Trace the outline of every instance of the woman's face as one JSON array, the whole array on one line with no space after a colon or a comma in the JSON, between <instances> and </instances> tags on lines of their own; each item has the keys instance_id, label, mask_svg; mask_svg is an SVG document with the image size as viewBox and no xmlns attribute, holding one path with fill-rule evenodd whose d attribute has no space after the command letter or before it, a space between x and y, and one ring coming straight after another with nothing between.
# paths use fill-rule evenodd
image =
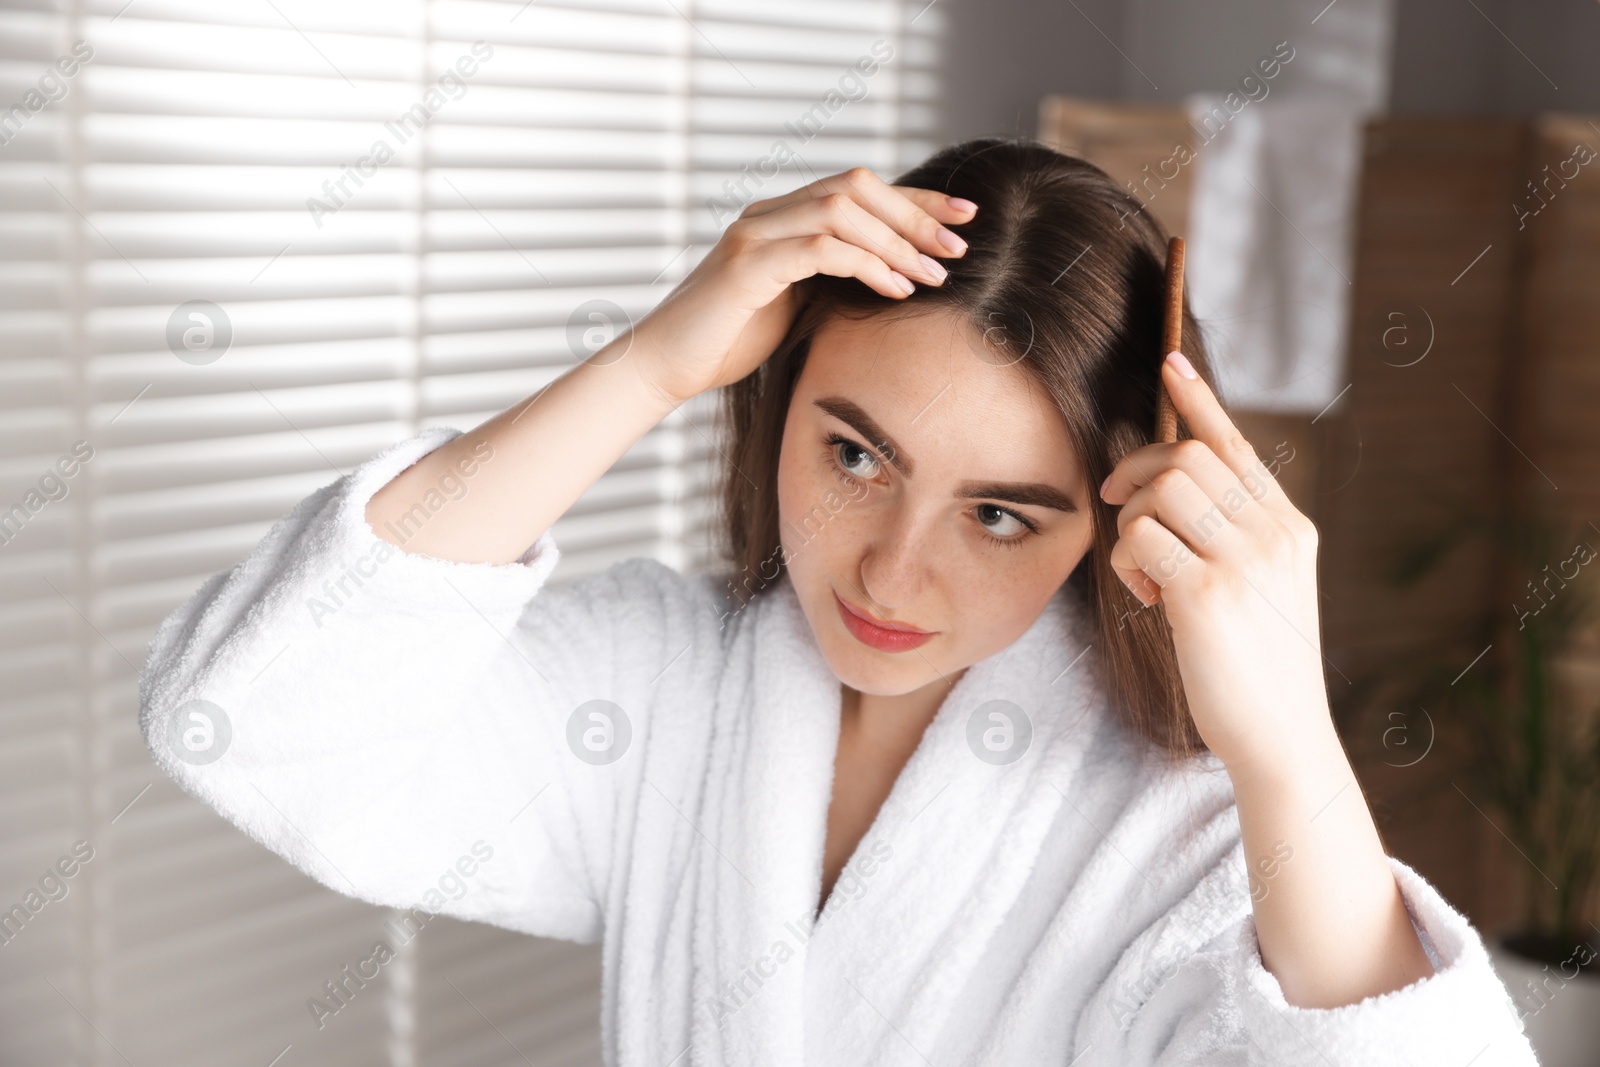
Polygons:
<instances>
[{"instance_id":1,"label":"woman's face","mask_svg":"<svg viewBox=\"0 0 1600 1067\"><path fill-rule=\"evenodd\" d=\"M887 313L864 323L832 318L815 336L788 410L779 465L780 532L788 573L823 654L841 682L863 693L898 696L955 674L1011 644L1033 623L1091 545L1090 490L1073 455L1064 419L1036 379L954 313ZM879 620L934 633L919 645L847 622L835 598Z\"/></svg>"}]
</instances>

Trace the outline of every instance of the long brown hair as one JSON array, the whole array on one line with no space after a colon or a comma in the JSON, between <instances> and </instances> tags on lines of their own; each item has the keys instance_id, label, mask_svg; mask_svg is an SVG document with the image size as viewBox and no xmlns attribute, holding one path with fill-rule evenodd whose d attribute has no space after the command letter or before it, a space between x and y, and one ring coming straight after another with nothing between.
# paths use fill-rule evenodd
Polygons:
<instances>
[{"instance_id":1,"label":"long brown hair","mask_svg":"<svg viewBox=\"0 0 1600 1067\"><path fill-rule=\"evenodd\" d=\"M958 313L978 329L1001 357L1031 372L1059 406L1088 486L1098 487L1121 456L1153 439L1157 416L1167 235L1134 197L1091 163L1027 139L980 138L945 147L891 183L937 190L980 205L972 222L951 226L970 246L963 257L941 261L950 273L942 286L922 286L901 302L879 294L856 279L817 275L799 282L800 310L785 337L758 370L722 391L728 435L718 514L735 595L747 601L781 572L777 483L780 447L790 399L817 329L833 315L860 320L907 307ZM1090 492L1093 539L1084 560L1066 580L1096 620L1095 666L1124 722L1167 755L1183 760L1206 750L1189 714L1163 605L1144 608L1112 570L1108 559L1117 536L1116 510ZM1185 300L1183 349L1205 382L1214 383L1200 331ZM1191 436L1180 417L1179 438Z\"/></svg>"}]
</instances>

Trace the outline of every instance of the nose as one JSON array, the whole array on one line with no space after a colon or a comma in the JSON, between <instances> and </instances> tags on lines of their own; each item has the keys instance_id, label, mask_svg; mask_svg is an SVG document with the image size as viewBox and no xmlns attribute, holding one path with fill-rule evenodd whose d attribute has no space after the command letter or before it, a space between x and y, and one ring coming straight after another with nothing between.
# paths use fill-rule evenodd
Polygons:
<instances>
[{"instance_id":1,"label":"nose","mask_svg":"<svg viewBox=\"0 0 1600 1067\"><path fill-rule=\"evenodd\" d=\"M895 509L894 513L885 515L885 521L874 533L861 560L860 577L864 592L875 606L887 614L896 615L919 601L931 563L929 529L908 509Z\"/></svg>"}]
</instances>

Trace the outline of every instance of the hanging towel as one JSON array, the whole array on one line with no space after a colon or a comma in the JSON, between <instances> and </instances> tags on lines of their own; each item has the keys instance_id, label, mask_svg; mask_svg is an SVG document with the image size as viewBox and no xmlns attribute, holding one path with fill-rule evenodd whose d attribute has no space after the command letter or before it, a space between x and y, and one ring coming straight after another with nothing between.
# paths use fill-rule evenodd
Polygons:
<instances>
[{"instance_id":1,"label":"hanging towel","mask_svg":"<svg viewBox=\"0 0 1600 1067\"><path fill-rule=\"evenodd\" d=\"M1221 95L1196 94L1186 100L1197 158L1185 272L1190 301L1206 335L1225 402L1245 409L1317 415L1337 398L1349 382L1346 354L1354 272L1354 230L1366 106L1333 98L1302 99L1271 97L1230 112Z\"/></svg>"}]
</instances>

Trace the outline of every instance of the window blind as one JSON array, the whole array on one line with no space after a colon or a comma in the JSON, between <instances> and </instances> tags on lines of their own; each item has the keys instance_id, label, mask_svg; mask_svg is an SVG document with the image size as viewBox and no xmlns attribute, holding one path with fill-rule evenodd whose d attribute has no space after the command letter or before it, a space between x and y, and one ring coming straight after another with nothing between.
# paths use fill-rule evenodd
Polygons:
<instances>
[{"instance_id":1,"label":"window blind","mask_svg":"<svg viewBox=\"0 0 1600 1067\"><path fill-rule=\"evenodd\" d=\"M433 425L469 429L560 375L671 291L745 204L861 163L888 177L935 148L939 7L888 0L572 0L557 4L499 0L5 0L0 5L0 773L0 1056L8 1064L417 1064L598 1064L599 950L438 919L321 1025L307 1004L384 936L389 913L321 888L185 795L150 763L137 727L137 673L156 625L209 576L234 565L294 503L394 442ZM693 573L714 561L709 499L721 432L712 395L690 402L638 442L552 529L564 552L553 585L644 554Z\"/></svg>"}]
</instances>

